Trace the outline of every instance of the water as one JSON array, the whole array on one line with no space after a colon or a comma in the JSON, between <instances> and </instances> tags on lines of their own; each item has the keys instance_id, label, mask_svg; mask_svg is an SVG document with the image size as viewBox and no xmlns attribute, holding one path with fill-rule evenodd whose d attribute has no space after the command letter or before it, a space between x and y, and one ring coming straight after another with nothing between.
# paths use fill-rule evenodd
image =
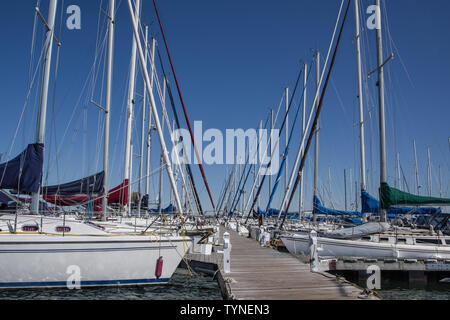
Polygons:
<instances>
[{"instance_id":1,"label":"water","mask_svg":"<svg viewBox=\"0 0 450 320\"><path fill-rule=\"evenodd\" d=\"M407 284L403 283L399 283L397 284L392 284L387 287L382 287L382 289L376 291L380 294L383 299L388 300L450 300L450 283L434 283L421 287L411 287Z\"/></svg>"},{"instance_id":2,"label":"water","mask_svg":"<svg viewBox=\"0 0 450 320\"><path fill-rule=\"evenodd\" d=\"M0 300L222 300L219 286L216 280L213 280L211 276L199 274L191 275L184 269L177 269L168 285L123 287L86 288L79 290L57 289L20 289L0 290ZM382 282L382 289L376 290L384 300L450 300L450 283L431 283L421 287L411 287L406 281L392 281ZM358 285L364 286L364 283L358 281Z\"/></svg>"},{"instance_id":3,"label":"water","mask_svg":"<svg viewBox=\"0 0 450 320\"><path fill-rule=\"evenodd\" d=\"M436 281L430 282L426 284L411 284L406 280L397 280L389 279L386 281L381 281L381 289L375 290L383 300L450 300L450 283L440 283ZM365 287L366 285L364 281L357 281L356 283L361 287Z\"/></svg>"},{"instance_id":4,"label":"water","mask_svg":"<svg viewBox=\"0 0 450 320\"><path fill-rule=\"evenodd\" d=\"M20 289L0 290L0 300L222 300L219 286L216 280L213 280L212 277L200 274L190 275L187 270L181 269L177 269L168 285L121 287L85 288L80 290L58 289Z\"/></svg>"}]
</instances>

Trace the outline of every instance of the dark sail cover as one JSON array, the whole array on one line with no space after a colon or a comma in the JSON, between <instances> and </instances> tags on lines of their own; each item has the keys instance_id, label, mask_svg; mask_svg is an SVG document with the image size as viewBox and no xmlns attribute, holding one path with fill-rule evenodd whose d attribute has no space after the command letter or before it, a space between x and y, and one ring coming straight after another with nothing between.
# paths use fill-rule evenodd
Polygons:
<instances>
[{"instance_id":1,"label":"dark sail cover","mask_svg":"<svg viewBox=\"0 0 450 320\"><path fill-rule=\"evenodd\" d=\"M398 215L412 214L423 215L441 213L441 209L433 207L394 207L392 206L388 208L387 213L388 217L394 217ZM380 202L372 196L366 191L362 190L361 196L362 204L362 213L371 213L378 214L380 209Z\"/></svg>"},{"instance_id":2,"label":"dark sail cover","mask_svg":"<svg viewBox=\"0 0 450 320\"><path fill-rule=\"evenodd\" d=\"M52 186L43 187L41 191L42 195L56 195L54 194L63 195L91 194L98 194L103 193L104 170L101 172L96 174L82 179L63 184Z\"/></svg>"},{"instance_id":3,"label":"dark sail cover","mask_svg":"<svg viewBox=\"0 0 450 320\"><path fill-rule=\"evenodd\" d=\"M7 196L1 192L0 193L0 210L2 210L8 207L8 204L14 200L11 199Z\"/></svg>"},{"instance_id":4,"label":"dark sail cover","mask_svg":"<svg viewBox=\"0 0 450 320\"><path fill-rule=\"evenodd\" d=\"M30 144L22 153L15 158L7 162L0 165L0 189L13 189L25 193L33 193L38 192L40 185L42 176L43 164L43 160L44 144Z\"/></svg>"},{"instance_id":5,"label":"dark sail cover","mask_svg":"<svg viewBox=\"0 0 450 320\"><path fill-rule=\"evenodd\" d=\"M165 213L169 214L171 213L175 213L174 209L175 209L173 205L171 203L167 208L163 209L161 209L161 213ZM149 212L152 213L159 213L159 210L157 209L149 209Z\"/></svg>"},{"instance_id":6,"label":"dark sail cover","mask_svg":"<svg viewBox=\"0 0 450 320\"><path fill-rule=\"evenodd\" d=\"M261 215L265 218L274 216L278 216L280 211L276 209L270 208L266 211L264 211L259 208L258 208L256 212L258 216ZM288 212L287 214L287 218L289 219L293 219L298 218L298 213L296 212ZM284 213L284 211L282 215L283 217Z\"/></svg>"},{"instance_id":7,"label":"dark sail cover","mask_svg":"<svg viewBox=\"0 0 450 320\"><path fill-rule=\"evenodd\" d=\"M400 204L419 205L427 205L431 204L438 205L450 205L450 198L444 198L432 197L420 196L404 192L400 190L391 187L386 183L381 183L380 190L380 196L381 208L387 209L391 206Z\"/></svg>"},{"instance_id":8,"label":"dark sail cover","mask_svg":"<svg viewBox=\"0 0 450 320\"><path fill-rule=\"evenodd\" d=\"M95 197L89 196L85 194L69 195L54 194L50 195L43 194L42 196L44 200L50 203L54 204L58 206L70 206L87 205L92 202L96 205L101 205L102 201L101 192ZM128 200L128 179L120 185L112 189L108 193L108 204L119 204L126 205Z\"/></svg>"},{"instance_id":9,"label":"dark sail cover","mask_svg":"<svg viewBox=\"0 0 450 320\"><path fill-rule=\"evenodd\" d=\"M317 196L313 196L313 213L315 214L330 215L336 216L343 215L356 216L361 217L361 213L357 211L349 211L337 210L324 207L321 202Z\"/></svg>"},{"instance_id":10,"label":"dark sail cover","mask_svg":"<svg viewBox=\"0 0 450 320\"><path fill-rule=\"evenodd\" d=\"M128 186L129 180L125 179L123 183L116 187L108 191L108 204L117 204L126 205L128 202ZM100 205L102 202L101 198L98 202Z\"/></svg>"}]
</instances>

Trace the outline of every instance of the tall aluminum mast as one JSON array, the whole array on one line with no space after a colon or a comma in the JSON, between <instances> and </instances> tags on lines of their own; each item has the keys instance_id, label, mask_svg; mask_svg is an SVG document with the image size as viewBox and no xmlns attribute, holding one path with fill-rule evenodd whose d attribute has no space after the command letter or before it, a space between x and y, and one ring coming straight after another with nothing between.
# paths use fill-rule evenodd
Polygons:
<instances>
[{"instance_id":1,"label":"tall aluminum mast","mask_svg":"<svg viewBox=\"0 0 450 320\"><path fill-rule=\"evenodd\" d=\"M142 192L141 187L142 183L140 179L142 179L143 173L144 148L145 134L145 129L146 107L146 87L144 85L143 99L142 104L142 108L141 131L141 141L140 150L139 173L139 182L138 187L139 199L138 212L138 216L140 216L140 212L142 200ZM146 24L145 29L145 38L144 42L145 48L145 64L144 68L147 69L148 49L148 27Z\"/></svg>"},{"instance_id":2,"label":"tall aluminum mast","mask_svg":"<svg viewBox=\"0 0 450 320\"><path fill-rule=\"evenodd\" d=\"M379 109L379 120L380 142L380 186L385 183L387 183L386 154L386 140L385 117L385 109L384 76L384 67L383 52L382 39L381 22L376 30L377 57L378 79L378 87ZM380 6L380 0L375 0L377 10L376 14L378 21L381 21ZM380 222L386 222L386 209L380 208Z\"/></svg>"},{"instance_id":3,"label":"tall aluminum mast","mask_svg":"<svg viewBox=\"0 0 450 320\"><path fill-rule=\"evenodd\" d=\"M43 79L41 85L39 106L36 130L36 143L44 144L45 140L45 135L46 119L48 95L49 83L52 55L53 43L54 29L57 5L57 0L50 0L49 7L46 38L44 50L45 50L45 57L43 63ZM39 191L32 194L32 212L37 214L39 211Z\"/></svg>"},{"instance_id":4,"label":"tall aluminum mast","mask_svg":"<svg viewBox=\"0 0 450 320\"><path fill-rule=\"evenodd\" d=\"M125 155L124 176L124 180L130 181L130 164L132 160L130 149L131 149L132 139L132 128L135 98L136 65L137 56L136 47L136 41L133 36L132 42L131 57L129 79L128 93L127 106L127 127L126 134ZM128 183L128 200L126 208L124 212L125 215L129 215L131 210L130 183ZM136 20L139 22L140 18L140 0L136 0L135 15Z\"/></svg>"},{"instance_id":5,"label":"tall aluminum mast","mask_svg":"<svg viewBox=\"0 0 450 320\"><path fill-rule=\"evenodd\" d=\"M354 0L355 16L355 22L356 44L357 61L358 85L358 95L359 117L360 144L360 163L361 185L360 184L361 191L366 190L367 187L366 182L365 147L365 138L364 115L363 105L362 84L362 73L361 52L360 37L361 33L359 13L359 0ZM363 221L366 221L366 217L363 213Z\"/></svg>"},{"instance_id":6,"label":"tall aluminum mast","mask_svg":"<svg viewBox=\"0 0 450 320\"><path fill-rule=\"evenodd\" d=\"M107 69L106 91L105 110L104 138L104 157L103 161L104 179L104 194L102 200L102 220L106 222L107 214L108 192L108 169L109 164L108 160L109 154L109 142L110 120L111 98L113 67L114 34L115 12L115 0L109 0L109 16L108 39L108 46Z\"/></svg>"},{"instance_id":7,"label":"tall aluminum mast","mask_svg":"<svg viewBox=\"0 0 450 320\"><path fill-rule=\"evenodd\" d=\"M314 197L318 197L318 175L319 141L319 125L318 125L315 132L315 141L314 168L314 176L313 193ZM320 53L318 49L316 52L316 90L318 93L320 86ZM313 221L315 222L317 218L316 213L315 215L316 210L313 210ZM319 102L317 99L316 102L316 110L318 107Z\"/></svg>"}]
</instances>

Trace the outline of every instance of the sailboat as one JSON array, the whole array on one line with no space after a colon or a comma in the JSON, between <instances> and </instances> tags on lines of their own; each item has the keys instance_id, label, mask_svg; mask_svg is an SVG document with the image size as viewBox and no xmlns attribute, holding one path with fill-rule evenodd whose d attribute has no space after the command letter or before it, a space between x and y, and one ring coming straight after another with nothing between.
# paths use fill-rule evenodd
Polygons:
<instances>
[{"instance_id":1,"label":"sailboat","mask_svg":"<svg viewBox=\"0 0 450 320\"><path fill-rule=\"evenodd\" d=\"M13 189L32 194L32 204L31 209L23 203L17 203L16 213L0 214L0 288L23 288L66 287L74 283L80 287L93 286L163 284L169 281L186 252L192 245L191 239L183 236L166 236L149 233L123 234L110 233L100 222L86 221L44 216L39 214L39 198L42 176L46 109L57 1L50 0L45 45L44 73L42 79L36 142L30 145L18 156L12 160L0 165L0 189ZM115 18L115 0L109 0L108 42L108 63L105 114L105 144L103 173L77 182L46 188L51 193L56 190L54 202L74 200L66 197L60 197L62 191L72 187L81 192L81 197L89 196L94 192L100 193L102 202L102 219L106 220L109 195L107 187L108 169L109 122L111 101L112 65ZM137 27L138 22L130 1L128 1L134 36L138 47L142 70L149 95L162 149L166 151L166 147L154 101L147 70L143 67L143 54ZM178 210L182 211L172 171L169 158L164 159L174 194L178 204Z\"/></svg>"},{"instance_id":2,"label":"sailboat","mask_svg":"<svg viewBox=\"0 0 450 320\"><path fill-rule=\"evenodd\" d=\"M356 227L322 232L317 236L318 255L324 257L366 257L377 258L448 259L450 255L450 237L444 237L440 231L434 233L429 231L405 229L394 227L387 221L388 210L392 207L398 205L415 205L446 204L450 203L450 199L416 196L391 187L386 183L386 163L384 113L384 86L381 29L377 29L378 79L380 122L380 143L381 147L380 166L380 222L369 222ZM304 253L309 254L310 237L308 233L284 234L281 238L287 249L293 254ZM356 18L358 22L358 1L355 1ZM376 0L376 5L380 6L380 0ZM357 34L360 28L357 27Z\"/></svg>"}]
</instances>

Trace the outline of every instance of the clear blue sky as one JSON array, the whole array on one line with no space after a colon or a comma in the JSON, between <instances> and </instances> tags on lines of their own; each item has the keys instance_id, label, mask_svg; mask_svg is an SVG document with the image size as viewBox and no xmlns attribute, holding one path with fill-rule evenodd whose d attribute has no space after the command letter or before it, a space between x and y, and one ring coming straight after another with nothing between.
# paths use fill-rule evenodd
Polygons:
<instances>
[{"instance_id":1,"label":"clear blue sky","mask_svg":"<svg viewBox=\"0 0 450 320\"><path fill-rule=\"evenodd\" d=\"M265 119L269 108L276 108L285 86L293 87L301 61L310 62L315 48L326 54L337 14L340 1L320 0L293 0L197 1L167 0L157 2L191 122L202 119L204 129L255 128L261 119ZM433 194L439 196L439 164L442 168L442 186L444 194L449 196L450 165L449 160L450 78L450 22L448 15L450 4L447 0L415 1L387 1L382 13L385 58L393 52L395 57L386 66L386 92L388 171L389 181L394 186L396 152L400 153L401 165L411 192L414 188L414 166L412 140L416 138L422 194L426 192L427 166L427 147L431 149ZM45 173L49 184L66 182L102 170L102 128L98 126L99 110L88 102L94 91L94 100L103 103L103 58L101 63L95 88L88 81L86 91L82 90L94 61L100 1L59 1L56 32L62 43L59 59L58 78L55 85L56 49L54 54L47 120ZM344 207L343 169L353 170L353 199L355 193L354 180L359 178L359 154L358 131L355 125L357 117L354 11L352 5L325 100L321 118L319 174L320 186L328 187L328 167L331 167L332 204L340 209ZM0 153L8 153L26 97L35 1L5 1L0 14L0 38L3 44L0 54L2 110L1 124ZM131 27L126 0L119 0L116 25L111 136L111 187L119 184L123 177L125 118L125 106L131 45ZM368 80L365 94L367 165L369 172L369 191L374 195L379 182L378 129L378 103L374 75ZM38 76L11 152L11 158L34 140L38 97ZM366 75L376 67L375 32L363 27L363 60ZM225 165L206 165L205 169L215 200L225 178ZM142 21L150 26L151 34L157 38L161 51L165 55L151 0L144 0ZM82 13L81 30L72 31L65 28L65 9L72 4L79 5ZM32 68L36 68L44 33L42 23L38 20ZM306 166L306 188L305 207L311 208L312 164L310 156ZM195 177L205 209L211 208L198 170L195 166ZM133 137L137 154L140 127L139 119L142 106L138 103L136 109L136 124ZM159 162L157 136L153 135L155 144L152 160L154 168ZM300 135L296 135L290 153L290 170L298 145ZM87 107L87 132L83 134L83 110ZM153 199L159 182L155 176L151 189ZM47 1L41 1L41 11L47 16ZM101 15L100 34L104 36L105 20ZM373 1L363 0L361 6L363 12ZM64 5L62 29L60 33L61 5ZM137 175L138 161L134 157L133 169ZM137 90L142 93L142 82L139 77ZM312 92L308 91L308 105L312 102ZM324 195L324 202L329 205L329 195ZM107 1L103 0L102 7L107 10ZM54 144L61 148L57 155ZM386 25L385 12L388 18L388 30ZM176 98L180 114L182 108ZM166 192L165 203L170 198Z\"/></svg>"}]
</instances>

